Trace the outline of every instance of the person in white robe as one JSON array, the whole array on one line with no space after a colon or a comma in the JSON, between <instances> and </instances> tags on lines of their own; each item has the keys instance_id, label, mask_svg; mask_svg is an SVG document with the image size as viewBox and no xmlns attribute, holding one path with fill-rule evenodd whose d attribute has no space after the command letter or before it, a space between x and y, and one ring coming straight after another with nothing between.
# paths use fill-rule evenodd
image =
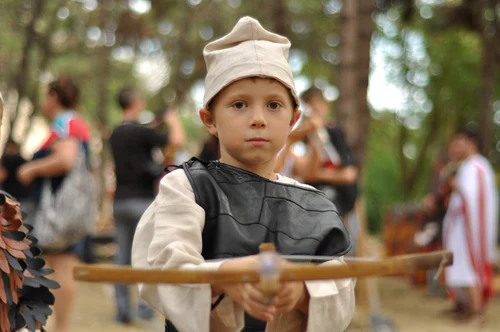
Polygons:
<instances>
[{"instance_id":1,"label":"person in white robe","mask_svg":"<svg viewBox=\"0 0 500 332\"><path fill-rule=\"evenodd\" d=\"M462 313L461 317L471 321L481 323L487 302L492 293L492 268L497 260L498 210L498 196L494 171L486 158L478 153L478 138L476 133L468 129L458 132L453 138L450 144L450 149L453 154L461 163L454 179L453 191L444 222L443 240L445 249L453 252L454 256L453 264L446 269L445 274L446 285L455 293L459 301L458 311Z\"/></svg>"}]
</instances>

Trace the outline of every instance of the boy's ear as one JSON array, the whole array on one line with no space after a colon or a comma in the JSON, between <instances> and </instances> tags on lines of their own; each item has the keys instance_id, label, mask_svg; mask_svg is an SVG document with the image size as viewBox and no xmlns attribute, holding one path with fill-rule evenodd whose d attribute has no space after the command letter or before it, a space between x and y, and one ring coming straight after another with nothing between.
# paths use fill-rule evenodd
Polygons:
<instances>
[{"instance_id":1,"label":"boy's ear","mask_svg":"<svg viewBox=\"0 0 500 332\"><path fill-rule=\"evenodd\" d=\"M215 136L218 137L218 133L216 128L214 115L208 110L204 108L201 108L199 112L200 118L203 123L210 133Z\"/></svg>"},{"instance_id":2,"label":"boy's ear","mask_svg":"<svg viewBox=\"0 0 500 332\"><path fill-rule=\"evenodd\" d=\"M298 109L293 112L291 121L290 122L290 132L293 129L298 120L299 120L302 113L302 111Z\"/></svg>"}]
</instances>

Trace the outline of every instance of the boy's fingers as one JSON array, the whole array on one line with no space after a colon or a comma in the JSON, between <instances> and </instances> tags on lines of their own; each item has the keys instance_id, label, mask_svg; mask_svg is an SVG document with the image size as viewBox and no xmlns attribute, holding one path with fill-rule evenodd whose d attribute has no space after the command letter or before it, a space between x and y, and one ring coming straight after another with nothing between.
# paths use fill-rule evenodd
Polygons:
<instances>
[{"instance_id":1,"label":"boy's fingers","mask_svg":"<svg viewBox=\"0 0 500 332\"><path fill-rule=\"evenodd\" d=\"M276 307L272 306L266 306L258 303L252 302L248 302L245 309L248 313L255 317L259 317L263 320L268 321L273 319L277 312L277 311Z\"/></svg>"},{"instance_id":2,"label":"boy's fingers","mask_svg":"<svg viewBox=\"0 0 500 332\"><path fill-rule=\"evenodd\" d=\"M283 283L281 288L277 296L277 297L281 297L285 296L285 295L290 293L290 288L288 284L287 283Z\"/></svg>"},{"instance_id":3,"label":"boy's fingers","mask_svg":"<svg viewBox=\"0 0 500 332\"><path fill-rule=\"evenodd\" d=\"M253 285L252 284L248 284L245 286L245 290L247 295L249 299L256 302L265 304L266 296L257 288Z\"/></svg>"},{"instance_id":4,"label":"boy's fingers","mask_svg":"<svg viewBox=\"0 0 500 332\"><path fill-rule=\"evenodd\" d=\"M266 305L262 303L253 301L251 300L247 300L246 303L246 307L255 312L261 312L273 315L276 311L276 307L273 305Z\"/></svg>"},{"instance_id":5,"label":"boy's fingers","mask_svg":"<svg viewBox=\"0 0 500 332\"><path fill-rule=\"evenodd\" d=\"M252 285L248 284L244 287L243 297L245 304L245 308L249 313L251 312L257 315L269 315L273 316L276 312L276 307L265 303L265 298L263 294L256 288Z\"/></svg>"},{"instance_id":6,"label":"boy's fingers","mask_svg":"<svg viewBox=\"0 0 500 332\"><path fill-rule=\"evenodd\" d=\"M284 307L288 307L293 301L291 300L293 300L291 296L286 296L278 298L277 298L274 303L274 304L278 310L283 308Z\"/></svg>"},{"instance_id":7,"label":"boy's fingers","mask_svg":"<svg viewBox=\"0 0 500 332\"><path fill-rule=\"evenodd\" d=\"M256 311L249 309L244 310L250 315L255 318L264 321L269 322L273 320L275 316L275 314L264 313L262 312Z\"/></svg>"}]
</instances>

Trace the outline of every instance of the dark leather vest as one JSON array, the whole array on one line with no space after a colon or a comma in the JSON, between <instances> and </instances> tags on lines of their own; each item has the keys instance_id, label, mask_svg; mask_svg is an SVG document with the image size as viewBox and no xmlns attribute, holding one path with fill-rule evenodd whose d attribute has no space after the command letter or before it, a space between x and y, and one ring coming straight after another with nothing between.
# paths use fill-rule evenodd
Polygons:
<instances>
[{"instance_id":1,"label":"dark leather vest","mask_svg":"<svg viewBox=\"0 0 500 332\"><path fill-rule=\"evenodd\" d=\"M343 255L350 250L351 244L346 229L333 204L323 193L315 189L272 181L245 170L217 162L203 162L195 157L182 165L194 192L196 203L205 210L205 223L202 236L203 240L202 256L205 260L247 256L259 253L259 245L265 242L273 242L279 253L287 255ZM265 323L245 316L245 331L265 331ZM173 331L173 325L168 331Z\"/></svg>"}]
</instances>

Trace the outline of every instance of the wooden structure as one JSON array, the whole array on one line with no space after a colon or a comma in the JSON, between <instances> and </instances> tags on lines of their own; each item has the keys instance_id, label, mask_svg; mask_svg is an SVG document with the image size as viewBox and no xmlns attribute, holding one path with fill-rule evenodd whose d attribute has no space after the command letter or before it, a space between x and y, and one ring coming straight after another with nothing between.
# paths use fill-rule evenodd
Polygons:
<instances>
[{"instance_id":1,"label":"wooden structure","mask_svg":"<svg viewBox=\"0 0 500 332\"><path fill-rule=\"evenodd\" d=\"M385 255L387 257L401 255L423 253L430 252L441 249L440 245L440 241L435 241L426 246L421 247L415 244L415 236L417 232L421 230L427 221L427 217L419 206L415 205L400 205L386 211L383 216L383 232ZM414 272L409 275L411 283L416 286L426 286L428 279L428 270L420 270Z\"/></svg>"}]
</instances>

